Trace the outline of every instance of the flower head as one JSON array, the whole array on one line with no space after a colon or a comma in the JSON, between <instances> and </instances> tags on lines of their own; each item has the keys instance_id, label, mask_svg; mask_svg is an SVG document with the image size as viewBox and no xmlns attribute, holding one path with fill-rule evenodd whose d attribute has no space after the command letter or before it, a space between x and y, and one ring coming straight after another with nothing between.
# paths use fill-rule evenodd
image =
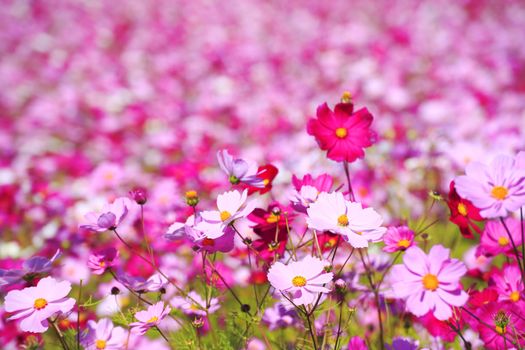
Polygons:
<instances>
[{"instance_id":1,"label":"flower head","mask_svg":"<svg viewBox=\"0 0 525 350\"><path fill-rule=\"evenodd\" d=\"M297 305L307 305L312 303L319 293L327 293L331 291L324 286L332 281L333 273L325 273L326 262L311 256L307 256L299 261L294 261L285 266L282 262L277 262L271 266L268 272L268 280L275 289L283 293Z\"/></svg>"},{"instance_id":2,"label":"flower head","mask_svg":"<svg viewBox=\"0 0 525 350\"><path fill-rule=\"evenodd\" d=\"M254 187L265 188L264 179L258 176L259 169L256 163L252 161L239 158L234 158L229 154L227 150L222 150L217 152L217 159L222 170L226 173L231 184L235 185L241 183Z\"/></svg>"},{"instance_id":3,"label":"flower head","mask_svg":"<svg viewBox=\"0 0 525 350\"><path fill-rule=\"evenodd\" d=\"M336 105L334 111L330 110L326 103L318 107L317 112L317 119L309 119L307 126L307 132L311 135L315 137L321 149L328 151L327 156L331 159L340 162L344 161L351 162L364 157L364 148L371 146L375 141L376 135L370 128L373 118L366 108L363 108L354 112L353 103L340 103Z\"/></svg>"},{"instance_id":4,"label":"flower head","mask_svg":"<svg viewBox=\"0 0 525 350\"><path fill-rule=\"evenodd\" d=\"M91 212L85 215L86 222L79 227L92 231L99 232L116 229L118 226L126 216L128 212L128 205L129 199L124 197L116 199L114 202L105 206L101 212Z\"/></svg>"},{"instance_id":5,"label":"flower head","mask_svg":"<svg viewBox=\"0 0 525 350\"><path fill-rule=\"evenodd\" d=\"M163 319L169 314L171 310L171 306L165 306L164 302L160 301L155 304L151 305L145 310L137 312L134 316L139 321L130 324L131 330L134 333L140 334L144 334L147 330L153 327L158 326Z\"/></svg>"},{"instance_id":6,"label":"flower head","mask_svg":"<svg viewBox=\"0 0 525 350\"><path fill-rule=\"evenodd\" d=\"M458 226L462 235L467 238L474 238L473 232L480 233L480 228L472 221L479 221L483 220L479 212L479 209L474 206L471 201L465 199L460 197L456 190L454 180L450 184L450 192L449 192L447 204L450 210L450 218L449 220Z\"/></svg>"},{"instance_id":7,"label":"flower head","mask_svg":"<svg viewBox=\"0 0 525 350\"><path fill-rule=\"evenodd\" d=\"M494 286L498 293L500 301L523 302L525 288L524 283L521 279L521 274L518 265L506 265L500 273L494 273L491 277L491 281L493 282Z\"/></svg>"},{"instance_id":8,"label":"flower head","mask_svg":"<svg viewBox=\"0 0 525 350\"><path fill-rule=\"evenodd\" d=\"M383 251L391 253L398 251L403 251L415 245L414 238L414 232L406 226L401 226L397 227L389 227L383 238L385 245Z\"/></svg>"},{"instance_id":9,"label":"flower head","mask_svg":"<svg viewBox=\"0 0 525 350\"><path fill-rule=\"evenodd\" d=\"M86 350L118 350L123 348L127 340L127 332L121 327L115 327L110 319L106 318L102 318L97 322L90 320L88 322L88 333L84 335L81 342Z\"/></svg>"},{"instance_id":10,"label":"flower head","mask_svg":"<svg viewBox=\"0 0 525 350\"><path fill-rule=\"evenodd\" d=\"M521 238L521 224L519 220L510 217L505 219L504 220L505 224L509 230L512 239L511 239L504 225L498 220L494 220L488 221L481 236L479 248L478 250L481 254L490 256L504 253L512 257L512 240L515 242L516 245L520 245L522 241Z\"/></svg>"},{"instance_id":11,"label":"flower head","mask_svg":"<svg viewBox=\"0 0 525 350\"><path fill-rule=\"evenodd\" d=\"M427 255L417 246L407 249L403 258L403 264L395 265L392 269L392 288L396 296L405 300L407 309L416 316L422 316L431 310L436 318L440 320L448 320L452 315L452 306L458 307L464 305L468 299L468 295L461 288L460 279L466 272L466 267L462 262L456 259L451 259L449 250L440 245L435 245Z\"/></svg>"},{"instance_id":12,"label":"flower head","mask_svg":"<svg viewBox=\"0 0 525 350\"><path fill-rule=\"evenodd\" d=\"M466 168L466 175L460 176L455 179L455 187L460 196L471 201L473 205L480 209L481 216L485 218L490 218L505 217L508 213L516 210L525 205L525 169L520 166L512 157L501 155L493 160L490 166L479 162L473 162L468 164Z\"/></svg>"},{"instance_id":13,"label":"flower head","mask_svg":"<svg viewBox=\"0 0 525 350\"><path fill-rule=\"evenodd\" d=\"M22 269L10 269L8 270L0 269L0 288L6 286L15 284L25 280L30 281L38 277L41 277L49 273L55 260L60 256L60 250L57 250L51 259L39 256L34 256L23 262Z\"/></svg>"},{"instance_id":14,"label":"flower head","mask_svg":"<svg viewBox=\"0 0 525 350\"><path fill-rule=\"evenodd\" d=\"M51 277L47 277L40 280L36 287L30 287L19 290L13 290L8 293L5 299L5 311L15 313L7 320L22 319L19 326L23 331L37 333L44 333L48 328L48 318L58 313L67 313L72 309L75 303L74 299L65 297L69 294L72 285L66 281L59 282Z\"/></svg>"},{"instance_id":15,"label":"flower head","mask_svg":"<svg viewBox=\"0 0 525 350\"><path fill-rule=\"evenodd\" d=\"M361 203L346 201L340 192L328 193L322 192L317 199L307 210L308 215L307 224L311 229L323 231L325 230L342 235L353 247L358 248L368 247L368 242L375 242L380 240L387 229L381 226L383 222L382 217L372 208L363 208Z\"/></svg>"},{"instance_id":16,"label":"flower head","mask_svg":"<svg viewBox=\"0 0 525 350\"><path fill-rule=\"evenodd\" d=\"M89 256L87 265L91 269L94 274L99 275L103 274L106 270L108 268L115 266L117 262L119 254L115 248L112 247L99 251Z\"/></svg>"}]
</instances>

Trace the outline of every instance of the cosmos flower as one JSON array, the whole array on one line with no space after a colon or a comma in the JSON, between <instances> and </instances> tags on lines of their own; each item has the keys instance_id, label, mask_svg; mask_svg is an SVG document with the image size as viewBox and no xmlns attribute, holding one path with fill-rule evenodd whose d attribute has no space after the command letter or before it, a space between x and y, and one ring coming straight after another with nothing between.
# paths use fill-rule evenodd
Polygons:
<instances>
[{"instance_id":1,"label":"cosmos flower","mask_svg":"<svg viewBox=\"0 0 525 350\"><path fill-rule=\"evenodd\" d=\"M468 294L461 289L460 279L466 272L466 267L462 262L456 259L451 259L449 250L440 245L434 245L427 256L418 246L407 249L403 258L403 264L395 265L392 269L391 275L392 279L392 289L397 298L405 299L407 310L417 316L422 316L431 311L438 320L448 320L452 315L452 306L458 307L464 305L468 299Z\"/></svg>"},{"instance_id":2,"label":"cosmos flower","mask_svg":"<svg viewBox=\"0 0 525 350\"><path fill-rule=\"evenodd\" d=\"M235 232L230 226L224 228L224 234L216 239L209 238L200 230L196 229L196 225L202 221L202 219L199 214L196 221L194 215L190 215L185 223L176 222L169 227L167 232L164 237L169 240L173 241L174 240L186 239L192 244L196 250L203 250L209 252L230 252L234 247L234 240Z\"/></svg>"},{"instance_id":3,"label":"cosmos flower","mask_svg":"<svg viewBox=\"0 0 525 350\"><path fill-rule=\"evenodd\" d=\"M207 306L206 302L200 295L193 291L191 291L185 296L176 296L171 299L170 304L175 308L182 310L183 313L189 316L205 316L212 313L216 312L220 307L218 298L211 298Z\"/></svg>"},{"instance_id":4,"label":"cosmos flower","mask_svg":"<svg viewBox=\"0 0 525 350\"><path fill-rule=\"evenodd\" d=\"M44 333L48 328L48 323L47 319L56 314L65 313L69 312L75 304L75 300L67 297L71 289L71 284L66 281L59 282L51 277L47 277L40 280L36 287L30 287L19 290L13 290L8 293L5 298L5 311L15 313L7 320L22 319L19 326L23 331L37 333Z\"/></svg>"},{"instance_id":5,"label":"cosmos flower","mask_svg":"<svg viewBox=\"0 0 525 350\"><path fill-rule=\"evenodd\" d=\"M512 348L522 348L525 344L525 321L522 316L525 308L514 303L504 302L492 302L485 305L475 312L480 321L474 320L474 324L478 331L481 339L484 343L484 348L490 350L510 349L511 344L516 346Z\"/></svg>"},{"instance_id":6,"label":"cosmos flower","mask_svg":"<svg viewBox=\"0 0 525 350\"><path fill-rule=\"evenodd\" d=\"M148 330L153 327L158 326L165 317L169 315L171 308L170 306L165 306L164 302L160 301L155 304L148 306L147 310L136 312L134 316L138 321L130 324L131 332L142 335Z\"/></svg>"},{"instance_id":7,"label":"cosmos flower","mask_svg":"<svg viewBox=\"0 0 525 350\"><path fill-rule=\"evenodd\" d=\"M276 302L273 306L266 308L263 315L262 320L268 327L271 330L288 327L291 326L299 320L298 316L293 306L289 306L279 302Z\"/></svg>"},{"instance_id":8,"label":"cosmos flower","mask_svg":"<svg viewBox=\"0 0 525 350\"><path fill-rule=\"evenodd\" d=\"M34 256L23 262L22 269L0 269L0 288L8 285L12 285L20 282L24 280L31 280L49 273L55 260L60 256L60 250L58 249L51 259L39 256Z\"/></svg>"},{"instance_id":9,"label":"cosmos flower","mask_svg":"<svg viewBox=\"0 0 525 350\"><path fill-rule=\"evenodd\" d=\"M518 302L523 301L524 295L524 283L521 278L521 274L518 265L506 265L501 272L496 272L491 275L491 280L495 289L498 293L500 301L505 301Z\"/></svg>"},{"instance_id":10,"label":"cosmos flower","mask_svg":"<svg viewBox=\"0 0 525 350\"><path fill-rule=\"evenodd\" d=\"M348 344L348 349L351 350L368 350L368 348L365 342L361 337L357 336L353 336L350 340Z\"/></svg>"},{"instance_id":11,"label":"cosmos flower","mask_svg":"<svg viewBox=\"0 0 525 350\"><path fill-rule=\"evenodd\" d=\"M481 216L485 218L490 218L505 217L510 212L516 211L525 204L525 168L521 168L512 157L504 155L499 155L491 162L490 166L479 162L473 162L468 164L466 168L466 175L460 176L455 179L455 187L460 196L471 201L473 205L480 209Z\"/></svg>"},{"instance_id":12,"label":"cosmos flower","mask_svg":"<svg viewBox=\"0 0 525 350\"><path fill-rule=\"evenodd\" d=\"M283 293L297 305L307 305L313 303L317 297L319 293L329 293L330 289L326 288L325 285L332 281L333 273L325 273L326 262L311 256L307 256L299 261L294 261L286 265L280 262L273 264L268 272L268 280L275 289Z\"/></svg>"},{"instance_id":13,"label":"cosmos flower","mask_svg":"<svg viewBox=\"0 0 525 350\"><path fill-rule=\"evenodd\" d=\"M472 221L482 221L483 219L479 213L479 209L474 206L471 201L465 199L460 197L456 190L454 180L450 184L450 189L447 204L451 212L449 220L458 226L463 237L468 238L474 238L473 232L477 232L479 234L482 230Z\"/></svg>"},{"instance_id":14,"label":"cosmos flower","mask_svg":"<svg viewBox=\"0 0 525 350\"><path fill-rule=\"evenodd\" d=\"M391 253L398 251L404 251L410 247L415 245L414 238L414 232L406 226L401 226L397 227L389 227L383 238L384 244L385 242L385 247L383 247L383 251Z\"/></svg>"},{"instance_id":15,"label":"cosmos flower","mask_svg":"<svg viewBox=\"0 0 525 350\"><path fill-rule=\"evenodd\" d=\"M245 190L241 193L235 190L218 195L217 200L217 206L218 210L212 211L203 211L201 214L203 220L194 227L204 233L207 238L216 239L225 234L226 227L238 219L245 217L252 212L254 206L253 202L246 202L247 196L247 190Z\"/></svg>"},{"instance_id":16,"label":"cosmos flower","mask_svg":"<svg viewBox=\"0 0 525 350\"><path fill-rule=\"evenodd\" d=\"M248 194L250 195L258 191L261 195L269 192L272 188L272 184L279 171L275 166L271 164L267 164L259 167L257 171L257 177L261 179L264 187L254 186L248 185Z\"/></svg>"},{"instance_id":17,"label":"cosmos flower","mask_svg":"<svg viewBox=\"0 0 525 350\"><path fill-rule=\"evenodd\" d=\"M106 318L102 318L97 322L90 320L88 322L88 333L82 338L81 343L86 350L118 350L124 348L127 340L127 332L121 327L115 327L110 319Z\"/></svg>"},{"instance_id":18,"label":"cosmos flower","mask_svg":"<svg viewBox=\"0 0 525 350\"><path fill-rule=\"evenodd\" d=\"M265 186L263 178L258 176L259 169L256 163L252 161L239 158L234 158L229 154L227 150L222 150L217 152L217 159L222 170L226 173L231 184L237 184L242 183L253 187L264 188Z\"/></svg>"},{"instance_id":19,"label":"cosmos flower","mask_svg":"<svg viewBox=\"0 0 525 350\"><path fill-rule=\"evenodd\" d=\"M294 209L300 212L305 213L310 204L316 201L320 192L330 192L333 185L333 178L327 174L323 174L315 178L310 174L305 174L301 180L294 175L292 178L292 183L294 187L294 192L291 198L292 205Z\"/></svg>"},{"instance_id":20,"label":"cosmos flower","mask_svg":"<svg viewBox=\"0 0 525 350\"><path fill-rule=\"evenodd\" d=\"M509 235L503 224L498 220L490 220L486 224L480 240L480 244L477 252L484 255L492 256L500 254L506 254L513 257L513 249ZM516 245L520 245L522 241L521 236L520 221L510 217L504 220L507 227L508 228L512 238Z\"/></svg>"},{"instance_id":21,"label":"cosmos flower","mask_svg":"<svg viewBox=\"0 0 525 350\"><path fill-rule=\"evenodd\" d=\"M104 273L107 269L116 265L118 260L119 252L115 248L112 247L102 250L90 255L88 258L87 266L92 270L93 274L100 275Z\"/></svg>"},{"instance_id":22,"label":"cosmos flower","mask_svg":"<svg viewBox=\"0 0 525 350\"><path fill-rule=\"evenodd\" d=\"M344 161L353 162L357 159L364 157L364 148L371 146L375 141L376 135L370 128L373 118L367 109L363 108L354 112L354 107L352 103L340 103L335 106L334 111L330 110L326 103L318 107L317 112L317 119L309 119L307 126L307 133L315 137L321 149L328 151L327 156L331 159L340 162Z\"/></svg>"},{"instance_id":23,"label":"cosmos flower","mask_svg":"<svg viewBox=\"0 0 525 350\"><path fill-rule=\"evenodd\" d=\"M100 232L116 229L118 226L126 216L128 212L128 206L127 204L130 200L124 197L116 198L113 203L106 205L101 212L91 212L85 215L86 222L80 225L80 228L86 229L91 231Z\"/></svg>"},{"instance_id":24,"label":"cosmos flower","mask_svg":"<svg viewBox=\"0 0 525 350\"><path fill-rule=\"evenodd\" d=\"M308 216L306 220L309 228L321 231L330 231L342 235L346 241L356 248L361 248L368 247L368 242L376 242L380 240L386 231L386 228L382 227L383 219L374 209L370 208L363 209L361 203L346 201L340 192L328 193L322 192L316 201L307 209Z\"/></svg>"}]
</instances>

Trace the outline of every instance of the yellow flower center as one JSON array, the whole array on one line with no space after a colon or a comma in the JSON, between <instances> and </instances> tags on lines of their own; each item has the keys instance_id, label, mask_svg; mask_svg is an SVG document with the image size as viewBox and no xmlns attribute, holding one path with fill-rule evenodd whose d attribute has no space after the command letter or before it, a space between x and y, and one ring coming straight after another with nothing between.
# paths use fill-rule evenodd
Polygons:
<instances>
[{"instance_id":1,"label":"yellow flower center","mask_svg":"<svg viewBox=\"0 0 525 350\"><path fill-rule=\"evenodd\" d=\"M301 287L305 286L307 281L306 280L303 276L295 276L292 280L292 282L293 286L297 287Z\"/></svg>"},{"instance_id":2,"label":"yellow flower center","mask_svg":"<svg viewBox=\"0 0 525 350\"><path fill-rule=\"evenodd\" d=\"M344 215L340 215L337 220L338 221L338 225L343 226L348 226L349 222L348 218L346 214L342 214Z\"/></svg>"},{"instance_id":3,"label":"yellow flower center","mask_svg":"<svg viewBox=\"0 0 525 350\"><path fill-rule=\"evenodd\" d=\"M198 196L196 191L192 190L185 192L185 197L188 198L197 198L197 196Z\"/></svg>"},{"instance_id":4,"label":"yellow flower center","mask_svg":"<svg viewBox=\"0 0 525 350\"><path fill-rule=\"evenodd\" d=\"M263 182L263 183L266 187L269 183L271 181L268 179L264 179Z\"/></svg>"},{"instance_id":5,"label":"yellow flower center","mask_svg":"<svg viewBox=\"0 0 525 350\"><path fill-rule=\"evenodd\" d=\"M508 238L504 237L505 236L500 236L498 239L498 244L501 246L505 246L509 244L509 242Z\"/></svg>"},{"instance_id":6,"label":"yellow flower center","mask_svg":"<svg viewBox=\"0 0 525 350\"><path fill-rule=\"evenodd\" d=\"M97 339L95 343L96 349L105 349L106 347L106 341L104 340Z\"/></svg>"},{"instance_id":7,"label":"yellow flower center","mask_svg":"<svg viewBox=\"0 0 525 350\"><path fill-rule=\"evenodd\" d=\"M190 310L195 311L196 311L200 310L199 306L195 304L191 304L190 306Z\"/></svg>"},{"instance_id":8,"label":"yellow flower center","mask_svg":"<svg viewBox=\"0 0 525 350\"><path fill-rule=\"evenodd\" d=\"M47 300L42 298L37 298L34 302L34 307L36 310L40 310L45 308L48 304Z\"/></svg>"},{"instance_id":9,"label":"yellow flower center","mask_svg":"<svg viewBox=\"0 0 525 350\"><path fill-rule=\"evenodd\" d=\"M410 241L406 239L403 239L399 241L397 245L400 247L405 248L405 249L409 247L410 245Z\"/></svg>"},{"instance_id":10,"label":"yellow flower center","mask_svg":"<svg viewBox=\"0 0 525 350\"><path fill-rule=\"evenodd\" d=\"M231 213L227 211L222 211L220 214L220 218L223 222L230 218L231 217Z\"/></svg>"},{"instance_id":11,"label":"yellow flower center","mask_svg":"<svg viewBox=\"0 0 525 350\"><path fill-rule=\"evenodd\" d=\"M463 216L467 216L467 212L468 213L466 205L462 203L459 203L457 207L458 212Z\"/></svg>"},{"instance_id":12,"label":"yellow flower center","mask_svg":"<svg viewBox=\"0 0 525 350\"><path fill-rule=\"evenodd\" d=\"M100 267L104 267L106 265L105 261L100 261L99 264Z\"/></svg>"},{"instance_id":13,"label":"yellow flower center","mask_svg":"<svg viewBox=\"0 0 525 350\"><path fill-rule=\"evenodd\" d=\"M508 190L506 187L500 186L494 186L491 192L492 197L496 198L498 200L502 200L506 198L508 194Z\"/></svg>"},{"instance_id":14,"label":"yellow flower center","mask_svg":"<svg viewBox=\"0 0 525 350\"><path fill-rule=\"evenodd\" d=\"M341 102L344 103L351 103L352 99L352 96L350 92L346 91L342 93Z\"/></svg>"},{"instance_id":15,"label":"yellow flower center","mask_svg":"<svg viewBox=\"0 0 525 350\"><path fill-rule=\"evenodd\" d=\"M498 334L505 334L506 332L506 328L505 326L501 327L502 326L496 326L495 329Z\"/></svg>"},{"instance_id":16,"label":"yellow flower center","mask_svg":"<svg viewBox=\"0 0 525 350\"><path fill-rule=\"evenodd\" d=\"M335 130L335 133L338 138L342 139L346 137L348 133L346 128L340 127Z\"/></svg>"},{"instance_id":17,"label":"yellow flower center","mask_svg":"<svg viewBox=\"0 0 525 350\"><path fill-rule=\"evenodd\" d=\"M509 297L511 301L516 302L520 300L520 293L517 291L513 291L510 295Z\"/></svg>"},{"instance_id":18,"label":"yellow flower center","mask_svg":"<svg viewBox=\"0 0 525 350\"><path fill-rule=\"evenodd\" d=\"M268 216L266 220L268 224L269 223L277 223L279 221L280 217L279 215L275 215L274 213L271 213L270 216Z\"/></svg>"},{"instance_id":19,"label":"yellow flower center","mask_svg":"<svg viewBox=\"0 0 525 350\"><path fill-rule=\"evenodd\" d=\"M434 291L438 288L439 282L436 275L431 274L426 274L423 278L422 283L423 281L424 288L428 290Z\"/></svg>"},{"instance_id":20,"label":"yellow flower center","mask_svg":"<svg viewBox=\"0 0 525 350\"><path fill-rule=\"evenodd\" d=\"M158 321L158 317L156 316L154 316L148 320L147 323L153 323L157 321Z\"/></svg>"}]
</instances>

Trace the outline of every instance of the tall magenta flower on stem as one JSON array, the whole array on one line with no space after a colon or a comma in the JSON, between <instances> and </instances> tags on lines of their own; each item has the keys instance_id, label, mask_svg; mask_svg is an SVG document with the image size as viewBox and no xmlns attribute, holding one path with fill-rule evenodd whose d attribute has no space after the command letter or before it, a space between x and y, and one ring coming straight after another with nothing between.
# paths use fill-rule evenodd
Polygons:
<instances>
[{"instance_id":1,"label":"tall magenta flower on stem","mask_svg":"<svg viewBox=\"0 0 525 350\"><path fill-rule=\"evenodd\" d=\"M375 142L376 134L369 128L374 118L365 107L354 112L354 105L349 100L349 93L343 96L343 102L336 105L333 112L326 103L318 107L316 115L317 119L309 119L307 126L307 132L314 137L322 150L326 150L328 158L340 162L345 161L349 163L354 162L356 159L364 157L364 149L370 146Z\"/></svg>"},{"instance_id":2,"label":"tall magenta flower on stem","mask_svg":"<svg viewBox=\"0 0 525 350\"><path fill-rule=\"evenodd\" d=\"M467 271L466 266L459 260L450 258L450 250L436 244L427 255L417 246L407 249L403 258L403 264L395 265L392 269L392 289L396 296L405 300L407 309L416 316L422 316L431 311L438 320L448 320L452 315L452 307L461 307L468 301L468 294L461 289L460 279Z\"/></svg>"},{"instance_id":3,"label":"tall magenta flower on stem","mask_svg":"<svg viewBox=\"0 0 525 350\"><path fill-rule=\"evenodd\" d=\"M133 333L142 334L146 333L150 328L157 327L165 317L169 315L171 308L170 306L166 306L161 300L155 304L151 305L145 310L137 312L134 316L139 321L130 324L131 330Z\"/></svg>"},{"instance_id":4,"label":"tall magenta flower on stem","mask_svg":"<svg viewBox=\"0 0 525 350\"><path fill-rule=\"evenodd\" d=\"M43 333L48 329L48 318L56 314L65 313L69 312L75 304L75 300L67 297L71 289L71 284L67 281L59 282L51 277L47 277L40 280L36 287L30 287L19 290L10 291L5 298L5 311L15 313L7 320L22 319L19 326L24 332Z\"/></svg>"}]
</instances>

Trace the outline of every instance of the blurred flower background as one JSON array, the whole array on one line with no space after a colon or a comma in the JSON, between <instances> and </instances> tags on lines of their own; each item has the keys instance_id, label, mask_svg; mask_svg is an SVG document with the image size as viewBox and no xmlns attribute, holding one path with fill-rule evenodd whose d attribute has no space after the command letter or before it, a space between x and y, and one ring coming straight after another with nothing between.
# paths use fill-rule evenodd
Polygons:
<instances>
[{"instance_id":1,"label":"blurred flower background","mask_svg":"<svg viewBox=\"0 0 525 350\"><path fill-rule=\"evenodd\" d=\"M184 199L185 191L196 190L201 201L211 207L227 182L217 163L216 152L222 150L279 168L271 197L285 204L290 199L292 174L329 173L344 181L343 169L329 160L306 131L307 119L315 115L316 107L326 101L332 107L347 90L358 108L366 106L373 116L377 143L366 151L366 158L351 165L355 199L377 209L389 224L406 224L424 215L429 191L447 194L450 182L471 161L489 162L498 152L512 155L525 148L525 1L460 0L456 1L279 0L185 1L161 0L140 1L64 0L3 0L0 15L0 268L9 269L35 254L51 258L59 248L62 252L60 277L78 285L80 278L87 285L92 277L86 264L91 251L106 248L112 239L78 228L86 212L101 210L105 204L137 187L147 189L146 224L151 245L160 251L173 251L177 245L161 238L174 221L185 221L191 212ZM190 279L179 257L165 253L162 261L181 282ZM137 221L130 220L119 231L131 241L140 236ZM154 272L131 258L126 269L148 277ZM461 237L456 227L447 227L449 236ZM448 213L443 205L433 215L444 217ZM107 294L112 287L109 282L96 292ZM131 209L127 217L138 218L140 209Z\"/></svg>"}]
</instances>

